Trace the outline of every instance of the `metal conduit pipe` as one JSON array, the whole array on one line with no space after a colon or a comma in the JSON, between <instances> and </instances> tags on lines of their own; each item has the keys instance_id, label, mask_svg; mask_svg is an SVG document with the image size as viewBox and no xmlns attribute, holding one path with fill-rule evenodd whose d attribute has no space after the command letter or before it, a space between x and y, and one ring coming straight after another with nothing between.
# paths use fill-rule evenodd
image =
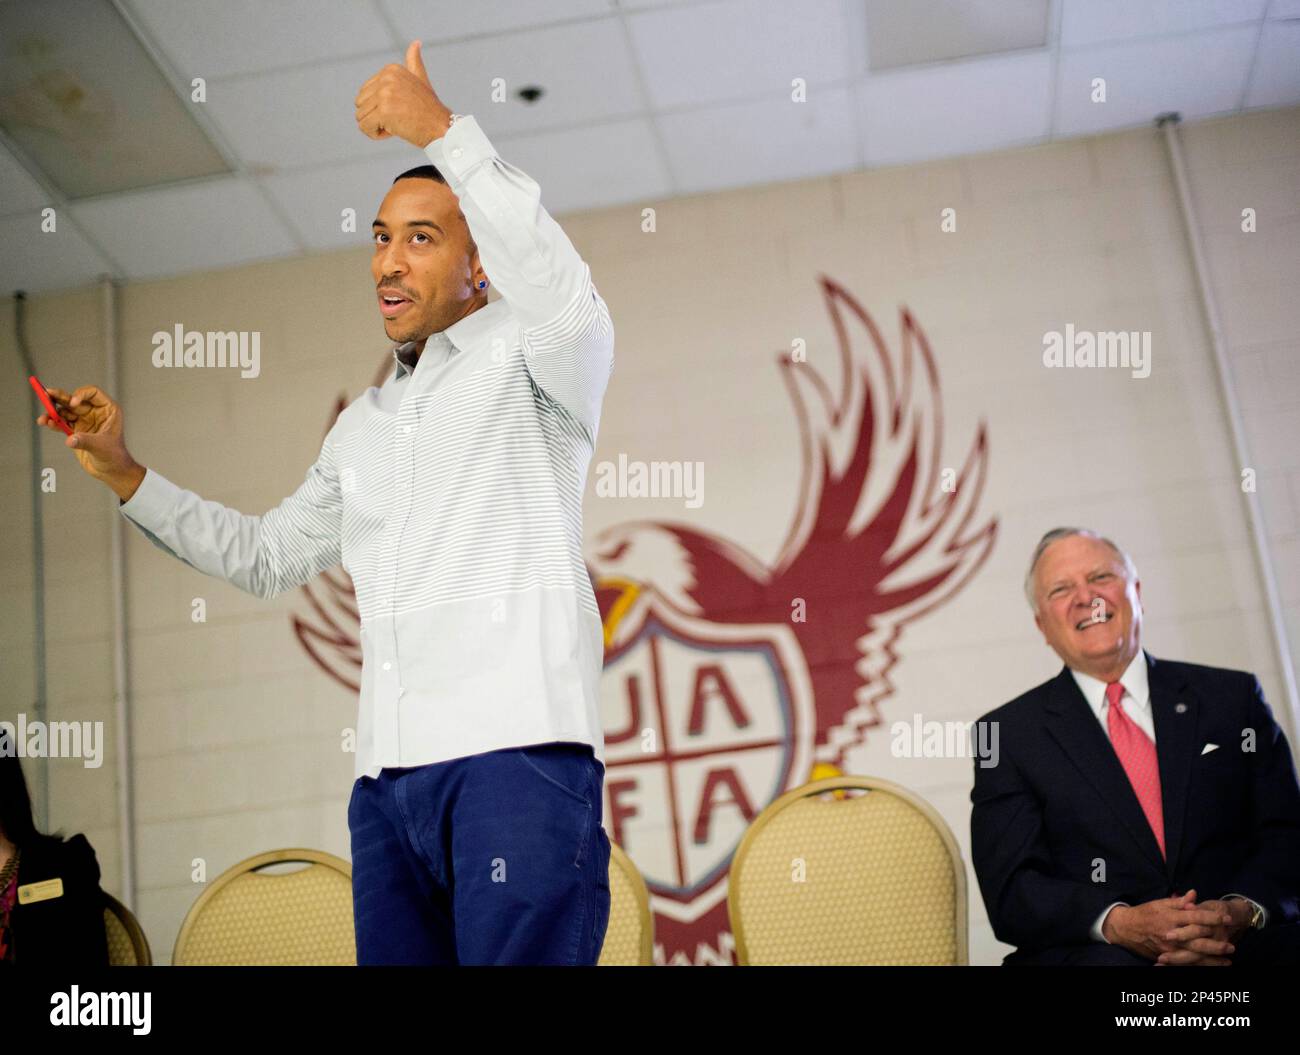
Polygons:
<instances>
[{"instance_id":1,"label":"metal conduit pipe","mask_svg":"<svg viewBox=\"0 0 1300 1055\"><path fill-rule=\"evenodd\" d=\"M1235 459L1243 469L1253 466L1235 385L1227 360L1218 308L1209 280L1207 266L1179 132L1180 114L1168 113L1157 116L1156 125L1162 132L1176 188L1225 411L1229 424ZM1300 697L1271 550L1264 527L1263 513L1258 495L1254 490L1243 490L1245 508L1257 569L1263 590L1266 612L1277 657L1279 674L1286 697L1286 706L1277 709L1294 753L1298 752L1297 733L1300 729Z\"/></svg>"}]
</instances>

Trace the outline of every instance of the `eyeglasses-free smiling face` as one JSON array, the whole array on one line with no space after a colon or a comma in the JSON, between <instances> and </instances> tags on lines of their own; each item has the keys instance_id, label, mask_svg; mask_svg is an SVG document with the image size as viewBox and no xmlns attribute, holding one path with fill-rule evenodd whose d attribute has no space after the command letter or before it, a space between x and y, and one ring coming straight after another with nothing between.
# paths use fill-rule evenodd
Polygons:
<instances>
[{"instance_id":1,"label":"eyeglasses-free smiling face","mask_svg":"<svg viewBox=\"0 0 1300 1055\"><path fill-rule=\"evenodd\" d=\"M1139 580L1131 578L1122 557L1102 540L1084 535L1074 535L1056 540L1044 550L1034 570L1035 621L1045 639L1067 666L1108 682L1117 681L1139 650L1142 613Z\"/></svg>"},{"instance_id":2,"label":"eyeglasses-free smiling face","mask_svg":"<svg viewBox=\"0 0 1300 1055\"><path fill-rule=\"evenodd\" d=\"M371 229L374 246L371 269L386 336L393 342L423 341L432 333L439 332L486 303L486 290L476 288L477 281L485 279L474 243L454 193L444 184L426 178L407 178L396 181L386 195Z\"/></svg>"}]
</instances>

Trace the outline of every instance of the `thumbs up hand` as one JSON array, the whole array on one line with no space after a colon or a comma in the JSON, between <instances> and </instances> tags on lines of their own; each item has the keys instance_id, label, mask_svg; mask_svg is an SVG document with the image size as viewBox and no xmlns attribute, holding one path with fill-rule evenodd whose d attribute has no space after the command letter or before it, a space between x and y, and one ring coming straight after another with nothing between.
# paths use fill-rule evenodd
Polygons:
<instances>
[{"instance_id":1,"label":"thumbs up hand","mask_svg":"<svg viewBox=\"0 0 1300 1055\"><path fill-rule=\"evenodd\" d=\"M441 101L433 90L420 53L421 41L412 41L406 53L404 66L388 64L362 86L356 98L356 121L361 131L371 139L383 139L396 136L422 149L445 133L450 123L451 112Z\"/></svg>"},{"instance_id":2,"label":"thumbs up hand","mask_svg":"<svg viewBox=\"0 0 1300 1055\"><path fill-rule=\"evenodd\" d=\"M421 80L432 89L430 80L422 60L421 48L423 43L417 40L409 43L404 62L405 68Z\"/></svg>"}]
</instances>

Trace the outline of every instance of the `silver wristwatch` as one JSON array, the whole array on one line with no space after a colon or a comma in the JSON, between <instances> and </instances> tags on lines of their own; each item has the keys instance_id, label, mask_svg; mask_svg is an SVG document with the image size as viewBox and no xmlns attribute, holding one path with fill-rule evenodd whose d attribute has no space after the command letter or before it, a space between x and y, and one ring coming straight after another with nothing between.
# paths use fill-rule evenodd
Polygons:
<instances>
[{"instance_id":1,"label":"silver wristwatch","mask_svg":"<svg viewBox=\"0 0 1300 1055\"><path fill-rule=\"evenodd\" d=\"M1248 929L1253 929L1258 930L1264 928L1264 910L1258 903L1242 895L1230 895L1223 900L1242 900L1251 908L1251 915L1247 925Z\"/></svg>"}]
</instances>

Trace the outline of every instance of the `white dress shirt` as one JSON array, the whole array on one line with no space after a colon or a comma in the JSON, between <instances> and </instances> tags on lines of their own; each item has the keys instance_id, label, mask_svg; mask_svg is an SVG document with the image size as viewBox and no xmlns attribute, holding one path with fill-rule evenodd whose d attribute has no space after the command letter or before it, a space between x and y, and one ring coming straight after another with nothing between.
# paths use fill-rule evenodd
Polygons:
<instances>
[{"instance_id":1,"label":"white dress shirt","mask_svg":"<svg viewBox=\"0 0 1300 1055\"><path fill-rule=\"evenodd\" d=\"M1121 676L1120 681L1124 688L1121 704L1125 712L1155 744L1155 731L1151 707L1147 667L1144 653L1140 650ZM1109 740L1108 715L1108 702L1106 698L1106 683L1072 668L1071 673Z\"/></svg>"},{"instance_id":2,"label":"white dress shirt","mask_svg":"<svg viewBox=\"0 0 1300 1055\"><path fill-rule=\"evenodd\" d=\"M502 296L429 338L417 361L394 350L395 371L380 388L370 387L341 412L299 489L261 517L243 514L178 487L152 468L121 511L156 545L196 568L265 599L302 585L340 561L356 587L362 657L355 775L377 776L382 768L415 766L510 747L560 740L587 743L604 762L597 687L603 663L603 628L582 551L582 496L598 430L602 398L613 367L613 328L607 306L592 284L590 269L541 202L537 182L500 158L473 116L463 116L425 150L459 200L486 275Z\"/></svg>"},{"instance_id":3,"label":"white dress shirt","mask_svg":"<svg viewBox=\"0 0 1300 1055\"><path fill-rule=\"evenodd\" d=\"M1140 649L1119 679L1124 689L1121 701L1125 714L1136 723L1154 744L1156 740L1145 653ZM1107 683L1071 668L1071 674L1100 724L1103 731L1109 740L1108 715L1109 702L1106 697ZM1107 915L1117 905L1129 905L1118 900L1106 907L1099 916L1091 929L1091 936L1094 941L1109 943L1102 930ZM1231 894L1224 897L1251 900L1238 894Z\"/></svg>"}]
</instances>

